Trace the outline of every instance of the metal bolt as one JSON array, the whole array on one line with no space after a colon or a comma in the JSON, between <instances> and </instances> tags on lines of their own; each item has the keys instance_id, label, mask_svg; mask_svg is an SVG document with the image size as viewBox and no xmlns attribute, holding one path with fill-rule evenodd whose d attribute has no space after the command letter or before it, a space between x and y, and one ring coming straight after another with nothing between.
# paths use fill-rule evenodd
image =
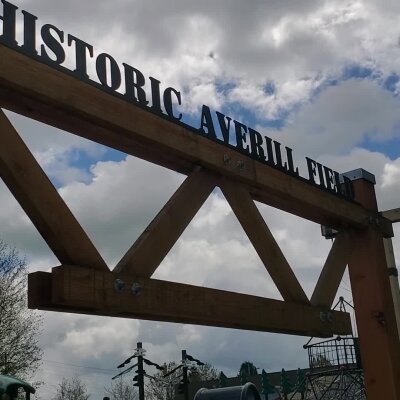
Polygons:
<instances>
[{"instance_id":1,"label":"metal bolt","mask_svg":"<svg viewBox=\"0 0 400 400\"><path fill-rule=\"evenodd\" d=\"M136 282L135 282L132 284L131 291L134 296L138 296L139 295L141 291L141 287L140 283Z\"/></svg>"},{"instance_id":2,"label":"metal bolt","mask_svg":"<svg viewBox=\"0 0 400 400\"><path fill-rule=\"evenodd\" d=\"M244 161L240 160L238 161L237 162L237 166L239 170L243 170L245 165Z\"/></svg>"},{"instance_id":3,"label":"metal bolt","mask_svg":"<svg viewBox=\"0 0 400 400\"><path fill-rule=\"evenodd\" d=\"M229 155L225 154L224 153L223 160L224 164L226 165L230 163L231 159L231 157Z\"/></svg>"},{"instance_id":4,"label":"metal bolt","mask_svg":"<svg viewBox=\"0 0 400 400\"><path fill-rule=\"evenodd\" d=\"M114 281L114 290L118 293L122 293L123 290L125 285L124 281L118 278Z\"/></svg>"},{"instance_id":5,"label":"metal bolt","mask_svg":"<svg viewBox=\"0 0 400 400\"><path fill-rule=\"evenodd\" d=\"M333 316L332 312L328 311L327 312L321 311L320 314L320 320L323 322L332 322L333 320Z\"/></svg>"}]
</instances>

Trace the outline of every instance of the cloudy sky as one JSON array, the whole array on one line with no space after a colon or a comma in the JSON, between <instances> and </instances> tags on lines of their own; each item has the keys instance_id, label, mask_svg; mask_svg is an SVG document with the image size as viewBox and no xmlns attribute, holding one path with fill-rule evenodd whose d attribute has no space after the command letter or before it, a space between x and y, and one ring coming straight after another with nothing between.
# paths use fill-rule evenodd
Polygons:
<instances>
[{"instance_id":1,"label":"cloudy sky","mask_svg":"<svg viewBox=\"0 0 400 400\"><path fill-rule=\"evenodd\" d=\"M399 207L400 154L400 2L393 0L346 1L342 0L251 1L123 0L87 2L78 1L14 0L15 4L39 17L39 24L51 23L93 45L96 52L105 51L120 62L125 62L181 91L184 121L198 128L201 105L206 104L292 147L298 159L309 156L341 172L361 167L376 175L380 210ZM236 374L241 362L247 360L268 371L306 366L306 355L301 346L308 338L186 325L51 313L44 313L44 327L41 341L44 351L43 367L36 376L49 382L41 390L42 398L51 398L60 379L78 373L87 384L94 398L102 398L104 386L108 385L118 363L131 354L138 341L142 341L149 357L157 362L179 360L181 348L230 375ZM8 112L8 116L108 263L112 268L184 179L178 174ZM277 291L221 193L216 189L154 275L158 278L255 294L280 299ZM320 226L263 206L258 205L307 294L311 294L331 244L320 236ZM27 256L30 270L47 270L59 264L6 187L0 184L2 239ZM345 276L339 291L350 301L349 282ZM395 239L395 252L400 253L400 243Z\"/></svg>"}]
</instances>

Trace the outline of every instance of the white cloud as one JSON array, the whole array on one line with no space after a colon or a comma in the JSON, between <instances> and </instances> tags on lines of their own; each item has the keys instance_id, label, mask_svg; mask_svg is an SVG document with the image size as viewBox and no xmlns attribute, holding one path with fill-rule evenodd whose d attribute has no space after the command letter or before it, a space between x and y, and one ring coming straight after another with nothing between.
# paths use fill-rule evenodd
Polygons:
<instances>
[{"instance_id":1,"label":"white cloud","mask_svg":"<svg viewBox=\"0 0 400 400\"><path fill-rule=\"evenodd\" d=\"M300 158L307 154L340 171L362 167L376 174L379 203L382 210L399 206L400 159L391 160L384 154L359 148L366 137L373 143L398 137L399 119L398 90L392 93L383 89L382 84L389 75L400 72L399 23L399 3L391 1L322 1L309 0L269 2L262 1L221 3L212 1L132 2L124 0L92 3L73 0L57 3L46 0L25 1L18 3L38 15L41 23L52 23L94 45L96 50L109 52L120 62L124 61L161 80L164 86L171 85L181 88L184 112L197 112L202 103L217 109L237 103L241 115L246 109L254 109L261 121L289 113L281 129L262 129L269 135L294 148L296 156ZM111 266L115 264L182 181L183 177L130 157L120 162L97 162L104 154L104 148L84 140L12 115L11 119L44 168L60 185L60 192ZM142 340L150 357L159 362L180 359L180 350L186 347L196 357L211 362L228 374L235 374L241 362L248 359L260 367L272 370L305 365L304 338L185 325L47 313L42 341L47 359L72 364L112 368L133 350L136 342ZM226 202L217 190L212 195L157 271L155 277L280 298L279 294ZM311 293L331 244L320 237L319 226L259 204L262 213L307 293ZM2 238L27 254L31 270L46 269L58 263L9 192L3 185L0 189ZM371 68L370 78L342 81L343 70L355 65ZM71 373L71 365L45 364L46 382ZM104 376L79 367L82 374L94 391L103 386ZM81 152L92 167L76 165L75 152ZM395 237L395 252L399 253L400 241Z\"/></svg>"},{"instance_id":2,"label":"white cloud","mask_svg":"<svg viewBox=\"0 0 400 400\"><path fill-rule=\"evenodd\" d=\"M299 158L306 155L325 159L332 154L343 154L348 152L356 145L361 145L365 139L379 143L395 137L399 137L400 117L400 100L371 80L352 79L329 87L311 101L292 114L286 125L281 130L258 128L268 135L275 138L279 141L292 147ZM338 170L343 171L343 167Z\"/></svg>"}]
</instances>

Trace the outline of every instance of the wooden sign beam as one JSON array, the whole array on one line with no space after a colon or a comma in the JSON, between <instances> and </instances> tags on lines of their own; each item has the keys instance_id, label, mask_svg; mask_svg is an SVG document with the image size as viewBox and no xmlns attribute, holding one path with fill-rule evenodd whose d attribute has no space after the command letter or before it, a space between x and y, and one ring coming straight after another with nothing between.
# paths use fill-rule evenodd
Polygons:
<instances>
[{"instance_id":1,"label":"wooden sign beam","mask_svg":"<svg viewBox=\"0 0 400 400\"><path fill-rule=\"evenodd\" d=\"M81 136L186 174L192 171L195 165L201 165L247 186L251 195L258 200L321 224L337 228L362 228L367 226L370 216L379 220L379 229L383 230L386 236L392 236L391 224L376 213L367 211L358 205L338 197L295 177L284 173L221 144L195 133L183 125L179 125L86 83L10 49L0 44L0 106Z\"/></svg>"},{"instance_id":2,"label":"wooden sign beam","mask_svg":"<svg viewBox=\"0 0 400 400\"><path fill-rule=\"evenodd\" d=\"M326 309L231 292L128 275L73 266L61 266L52 269L52 273L39 272L30 274L28 287L29 307L33 308L100 315L197 324L231 328L326 337L336 334L343 335L351 333L350 314L334 311L326 312ZM123 288L120 292L115 289L116 278L124 283ZM135 285L133 293L131 285Z\"/></svg>"}]
</instances>

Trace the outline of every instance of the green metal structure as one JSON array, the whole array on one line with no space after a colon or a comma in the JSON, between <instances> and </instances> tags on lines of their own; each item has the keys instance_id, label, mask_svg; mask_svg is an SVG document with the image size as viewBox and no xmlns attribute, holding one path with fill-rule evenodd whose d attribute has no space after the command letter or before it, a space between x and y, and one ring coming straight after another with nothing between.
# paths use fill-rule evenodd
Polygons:
<instances>
[{"instance_id":1,"label":"green metal structure","mask_svg":"<svg viewBox=\"0 0 400 400\"><path fill-rule=\"evenodd\" d=\"M9 400L13 400L17 398L19 389L22 389L25 393L25 399L28 400L30 399L30 394L35 394L35 389L29 384L15 377L7 375L0 375L0 398L1 400L5 399Z\"/></svg>"}]
</instances>

